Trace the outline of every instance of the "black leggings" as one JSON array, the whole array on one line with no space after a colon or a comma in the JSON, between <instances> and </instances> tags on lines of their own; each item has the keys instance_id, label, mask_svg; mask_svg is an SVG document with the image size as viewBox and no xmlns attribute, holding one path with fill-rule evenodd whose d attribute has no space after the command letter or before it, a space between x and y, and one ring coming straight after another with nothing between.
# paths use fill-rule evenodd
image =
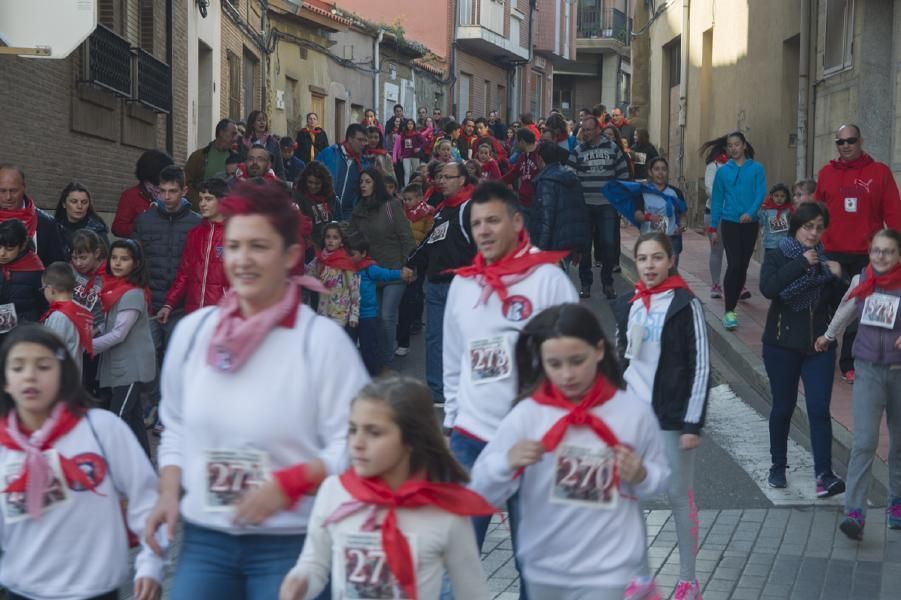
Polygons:
<instances>
[{"instance_id":1,"label":"black leggings","mask_svg":"<svg viewBox=\"0 0 901 600\"><path fill-rule=\"evenodd\" d=\"M747 271L753 255L758 234L759 226L757 222L739 223L721 220L721 240L727 259L727 268L723 282L725 305L725 312L735 311L742 288L745 286Z\"/></svg>"},{"instance_id":2,"label":"black leggings","mask_svg":"<svg viewBox=\"0 0 901 600\"><path fill-rule=\"evenodd\" d=\"M143 419L143 412L141 399L139 391L139 383L123 386L116 386L111 389L111 395L110 410L118 415L132 430L149 459L150 455L150 447Z\"/></svg>"}]
</instances>

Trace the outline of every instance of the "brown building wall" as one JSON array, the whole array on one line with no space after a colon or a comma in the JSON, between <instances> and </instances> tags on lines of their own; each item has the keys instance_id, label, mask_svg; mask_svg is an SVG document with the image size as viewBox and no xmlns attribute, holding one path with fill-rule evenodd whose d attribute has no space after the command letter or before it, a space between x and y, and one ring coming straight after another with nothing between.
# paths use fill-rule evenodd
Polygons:
<instances>
[{"instance_id":1,"label":"brown building wall","mask_svg":"<svg viewBox=\"0 0 901 600\"><path fill-rule=\"evenodd\" d=\"M458 2L471 2L472 0L340 0L336 2L342 9L354 12L367 20L388 25L402 24L406 38L420 42L436 54L445 58L449 56L451 45L450 35L445 32L452 31L454 20L453 6Z\"/></svg>"},{"instance_id":2,"label":"brown building wall","mask_svg":"<svg viewBox=\"0 0 901 600\"><path fill-rule=\"evenodd\" d=\"M221 75L220 114L243 121L253 109L262 109L262 92L261 79L265 70L260 51L256 43L242 32L230 13L224 10L221 20L222 24L221 39ZM254 85L253 106L248 106L244 99L244 58L245 50L254 56L257 62ZM255 10L251 9L249 0L232 0L238 11L238 17L255 31L259 31L260 18ZM230 74L231 66L229 60L230 55L237 61L237 86L240 109L237 115L230 110L230 92L232 81Z\"/></svg>"},{"instance_id":3,"label":"brown building wall","mask_svg":"<svg viewBox=\"0 0 901 600\"><path fill-rule=\"evenodd\" d=\"M475 116L487 116L487 112L492 109L497 109L499 104L505 105L505 102L499 102L497 98L497 85L503 85L506 91L507 72L503 69L465 52L457 51L457 70L459 74L466 74L472 76L472 85L470 89L470 95L469 108ZM491 81L491 91L490 106L486 102L484 87L484 81ZM455 92L455 102L459 103L460 86L458 81ZM464 114L459 114L457 119L462 120Z\"/></svg>"},{"instance_id":4,"label":"brown building wall","mask_svg":"<svg viewBox=\"0 0 901 600\"><path fill-rule=\"evenodd\" d=\"M91 190L95 207L102 212L114 212L121 191L135 184L134 173L135 162L144 150L156 147L165 150L166 134L166 118L97 88L77 83L81 76L81 48L64 60L38 60L6 56L0 57L0 105L4 108L4 117L0 122L0 162L10 162L21 166L25 171L28 194L43 208L54 208L63 187L72 179L78 179ZM180 162L185 160L187 116L185 74L186 20L187 0L173 0L173 73L174 158ZM165 0L155 0L154 26L161 32L165 31ZM154 37L153 55L165 61L165 35L157 33Z\"/></svg>"}]
</instances>

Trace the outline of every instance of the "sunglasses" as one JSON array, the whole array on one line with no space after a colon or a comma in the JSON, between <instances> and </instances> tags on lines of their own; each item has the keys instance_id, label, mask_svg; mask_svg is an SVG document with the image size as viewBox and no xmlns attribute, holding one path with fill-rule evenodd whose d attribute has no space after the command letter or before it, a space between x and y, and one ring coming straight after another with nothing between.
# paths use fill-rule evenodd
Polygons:
<instances>
[{"instance_id":1,"label":"sunglasses","mask_svg":"<svg viewBox=\"0 0 901 600\"><path fill-rule=\"evenodd\" d=\"M852 145L857 143L859 139L858 137L850 137L848 138L840 139L835 139L835 145L840 146L848 144Z\"/></svg>"}]
</instances>

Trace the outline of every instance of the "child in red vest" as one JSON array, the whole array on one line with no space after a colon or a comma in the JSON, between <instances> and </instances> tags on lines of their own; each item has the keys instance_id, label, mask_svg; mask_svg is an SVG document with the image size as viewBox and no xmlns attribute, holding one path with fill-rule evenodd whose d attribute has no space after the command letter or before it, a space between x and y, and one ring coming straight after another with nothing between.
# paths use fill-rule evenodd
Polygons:
<instances>
[{"instance_id":1,"label":"child in red vest","mask_svg":"<svg viewBox=\"0 0 901 600\"><path fill-rule=\"evenodd\" d=\"M89 310L73 300L74 290L76 283L75 272L70 264L63 262L55 262L48 266L42 277L44 295L50 306L41 319L42 323L57 334L64 343L78 368L78 372L82 373L83 355L86 351L89 357L93 358L93 316Z\"/></svg>"}]
</instances>

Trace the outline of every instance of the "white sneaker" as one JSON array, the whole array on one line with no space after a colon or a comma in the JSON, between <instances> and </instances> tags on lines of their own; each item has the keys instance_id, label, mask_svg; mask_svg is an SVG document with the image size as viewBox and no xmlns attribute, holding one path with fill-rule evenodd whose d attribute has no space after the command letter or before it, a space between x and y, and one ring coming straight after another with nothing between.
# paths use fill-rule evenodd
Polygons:
<instances>
[{"instance_id":1,"label":"white sneaker","mask_svg":"<svg viewBox=\"0 0 901 600\"><path fill-rule=\"evenodd\" d=\"M409 348L407 347L401 347L399 346L395 351L395 355L399 357L404 357L408 355L409 353Z\"/></svg>"}]
</instances>

